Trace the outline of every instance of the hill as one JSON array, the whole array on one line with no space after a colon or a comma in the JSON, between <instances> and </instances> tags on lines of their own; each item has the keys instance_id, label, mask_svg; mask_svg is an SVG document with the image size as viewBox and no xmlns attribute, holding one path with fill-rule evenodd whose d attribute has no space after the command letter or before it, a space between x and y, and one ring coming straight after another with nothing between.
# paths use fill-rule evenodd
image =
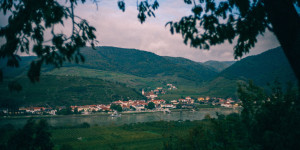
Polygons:
<instances>
[{"instance_id":1,"label":"hill","mask_svg":"<svg viewBox=\"0 0 300 150\"><path fill-rule=\"evenodd\" d=\"M33 56L28 56L26 57L20 57L21 61L20 60L19 66L18 68L12 67L7 67L7 59L0 59L0 68L4 69L3 70L3 75L5 78L9 77L13 77L21 75L25 75L27 72L29 68L31 61L32 61L37 57Z\"/></svg>"},{"instance_id":2,"label":"hill","mask_svg":"<svg viewBox=\"0 0 300 150\"><path fill-rule=\"evenodd\" d=\"M203 63L205 65L213 69L218 72L220 72L227 68L236 62L237 61L217 61L209 60L211 61L207 61Z\"/></svg>"},{"instance_id":3,"label":"hill","mask_svg":"<svg viewBox=\"0 0 300 150\"><path fill-rule=\"evenodd\" d=\"M272 83L275 79L279 81L284 84L290 81L296 83L297 80L289 63L281 48L279 47L267 51L258 55L252 56L247 57L235 63L220 73L219 76L224 77L230 79L249 80L250 79L254 81L254 83L259 85L264 86L268 83Z\"/></svg>"},{"instance_id":4,"label":"hill","mask_svg":"<svg viewBox=\"0 0 300 150\"><path fill-rule=\"evenodd\" d=\"M176 57L159 56L149 52L132 49L127 49L112 47L98 47L95 51L88 47L81 50L87 61L82 64L75 64L67 63L61 68L52 70L50 66L43 70L43 74L46 75L42 82L36 85L42 85L41 90L37 90L26 81L26 77L21 79L22 83L26 85L24 88L25 93L21 94L17 94L16 98L21 99L26 99L31 96L29 102L38 102L38 98L32 97L32 95L37 95L43 97L42 101L61 103L76 103L85 104L99 102L109 102L113 97L107 96L108 92L100 93L112 89L122 88L130 91L120 93L115 89L113 93L122 97L131 96L124 94L134 90L133 98L138 96L141 89L150 90L159 87L164 87L168 82L173 84L179 89L169 91L164 95L160 95L160 98L170 100L188 96L196 97L200 96L223 97L236 97L237 83L246 82L250 79L254 81L254 83L264 87L276 79L284 84L288 81L296 82L296 78L281 48L275 48L258 55L248 57L236 62L226 62L210 61L203 63L195 62L184 58ZM54 86L50 81L59 85L60 91L65 91L61 87L67 86L72 90L63 92L56 91L46 99L44 90L48 91L47 86ZM28 64L33 57L27 57L18 72L11 72L16 75L26 69L26 64ZM76 88L81 89L78 87L82 87L89 92L78 93L74 92ZM2 86L1 93L2 95L7 93L7 89ZM94 83L98 83L93 90L87 85L94 85ZM57 98L59 94L68 96ZM219 73L216 72L228 67ZM71 80L67 79L74 80L74 85ZM67 78L62 80L59 78ZM35 93L37 91L42 93Z\"/></svg>"},{"instance_id":5,"label":"hill","mask_svg":"<svg viewBox=\"0 0 300 150\"><path fill-rule=\"evenodd\" d=\"M41 105L45 106L47 104L51 106L68 105L100 104L109 103L114 100L125 99L145 99L142 95L134 89L126 86L124 84L101 80L101 79L81 77L67 76L42 76L40 82L32 84L27 77L22 77L18 79L19 83L23 86L23 90L19 92L10 92L7 87L8 82L6 79L3 84L0 84L0 104L4 104L7 102L15 102L19 104L26 105Z\"/></svg>"},{"instance_id":6,"label":"hill","mask_svg":"<svg viewBox=\"0 0 300 150\"><path fill-rule=\"evenodd\" d=\"M139 50L132 49L128 49L112 47L97 47L95 51L90 48L83 48L81 51L85 57L87 61L83 64L79 64L79 66L87 68L108 71L117 72L121 73L128 74L140 77L146 77L169 76L175 76L196 82L201 82L209 80L216 76L217 74L216 72L204 66L196 65L206 69L199 74L200 69L191 69L191 68L181 64L175 63L169 59L157 55L153 53ZM198 64L195 62L190 61L192 64Z\"/></svg>"},{"instance_id":7,"label":"hill","mask_svg":"<svg viewBox=\"0 0 300 150\"><path fill-rule=\"evenodd\" d=\"M214 69L208 67L198 62L195 62L191 60L180 57L171 57L165 56L164 58L168 60L168 61L188 70L193 72L197 74L197 76L201 75L202 78L207 81L208 80L215 78L217 75L216 71L214 71Z\"/></svg>"}]
</instances>

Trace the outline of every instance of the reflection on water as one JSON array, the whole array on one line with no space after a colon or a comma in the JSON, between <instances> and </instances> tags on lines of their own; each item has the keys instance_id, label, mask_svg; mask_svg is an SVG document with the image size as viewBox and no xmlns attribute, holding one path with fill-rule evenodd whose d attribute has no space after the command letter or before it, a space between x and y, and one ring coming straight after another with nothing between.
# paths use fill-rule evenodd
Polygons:
<instances>
[{"instance_id":1,"label":"reflection on water","mask_svg":"<svg viewBox=\"0 0 300 150\"><path fill-rule=\"evenodd\" d=\"M182 111L181 115L179 111L170 113L171 114L161 112L149 113L126 114L122 114L122 117L110 117L110 115L85 115L87 116L82 115L66 116L45 118L51 126L72 126L81 124L85 122L89 123L91 125L107 126L110 125L118 125L134 123L143 122L159 121L163 120L165 121L178 120L182 119L183 120L202 120L206 114L208 114L212 117L216 117L216 112L227 115L233 112L237 112L236 110L230 109L208 109L210 110L192 111ZM24 126L27 120L27 118L13 118L9 119L7 118L3 118L1 119L0 120L0 126L9 123L15 126L16 127L20 127Z\"/></svg>"}]
</instances>

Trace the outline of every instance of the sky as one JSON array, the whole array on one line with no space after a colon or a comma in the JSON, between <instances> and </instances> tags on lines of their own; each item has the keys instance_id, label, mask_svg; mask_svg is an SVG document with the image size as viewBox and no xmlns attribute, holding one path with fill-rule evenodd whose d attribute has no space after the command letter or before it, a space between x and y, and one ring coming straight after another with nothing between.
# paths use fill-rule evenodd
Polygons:
<instances>
[{"instance_id":1,"label":"sky","mask_svg":"<svg viewBox=\"0 0 300 150\"><path fill-rule=\"evenodd\" d=\"M98 7L89 0L85 4L76 6L75 11L76 15L86 19L90 25L95 27L97 29L96 33L97 39L99 42L98 46L112 46L126 48L132 48L152 52L158 55L163 56L182 57L199 62L204 62L209 60L228 61L234 60L233 51L234 44L226 43L211 47L209 51L206 50L196 49L184 44L181 35L177 34L172 35L169 30L169 28L164 25L169 21L178 21L183 16L191 14L191 7L183 3L183 0L159 0L159 9L155 12L156 18L147 18L145 23L141 24L138 20L137 16L138 12L135 0L125 0L126 4L126 9L124 13L117 7L117 0L98 0ZM254 48L250 50L250 53L244 56L255 55L263 52L269 49L274 48L279 46L279 43L274 35L270 32L266 32L263 36L258 36L258 42ZM67 23L64 28L61 28L59 32L70 32L71 25ZM0 17L2 23L3 18Z\"/></svg>"}]
</instances>

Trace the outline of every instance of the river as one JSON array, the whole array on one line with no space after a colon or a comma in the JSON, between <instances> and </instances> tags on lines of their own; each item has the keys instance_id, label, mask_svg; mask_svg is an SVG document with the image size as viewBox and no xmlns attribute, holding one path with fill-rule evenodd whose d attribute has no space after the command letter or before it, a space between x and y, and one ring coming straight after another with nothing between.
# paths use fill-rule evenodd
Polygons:
<instances>
[{"instance_id":1,"label":"river","mask_svg":"<svg viewBox=\"0 0 300 150\"><path fill-rule=\"evenodd\" d=\"M89 123L91 125L105 126L114 125L120 125L133 123L144 122L158 121L165 120L163 121L189 120L191 121L196 120L200 120L204 119L205 115L208 114L212 117L216 117L216 112L226 115L235 112L239 111L232 109L223 109L217 108L219 109L202 109L199 111L185 111L179 112L179 111L168 113L161 112L141 113L123 113L121 117L110 117L110 114L104 115L105 114L97 115L75 115L65 116L43 117L36 117L33 119L39 119L41 118L46 119L51 126L72 126L79 125L85 122ZM18 128L24 126L29 117L23 117L19 118L0 118L0 126L7 124L11 124Z\"/></svg>"}]
</instances>

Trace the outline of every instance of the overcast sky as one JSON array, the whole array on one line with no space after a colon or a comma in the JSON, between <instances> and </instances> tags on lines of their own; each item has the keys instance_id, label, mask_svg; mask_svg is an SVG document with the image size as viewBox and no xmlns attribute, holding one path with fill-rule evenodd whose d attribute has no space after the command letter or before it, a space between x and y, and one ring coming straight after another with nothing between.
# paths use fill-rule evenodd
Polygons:
<instances>
[{"instance_id":1,"label":"overcast sky","mask_svg":"<svg viewBox=\"0 0 300 150\"><path fill-rule=\"evenodd\" d=\"M169 28L165 26L166 22L171 21L178 21L182 16L190 14L191 8L183 3L183 0L159 0L160 7L155 13L157 18L147 18L146 22L142 24L138 21L137 16L138 13L135 0L125 0L126 4L126 10L124 13L118 9L117 0L99 0L97 9L96 5L88 1L88 3L76 7L75 13L83 18L87 19L89 23L97 29L96 35L99 42L98 46L112 46L126 48L133 48L152 52L158 55L165 56L182 57L201 62L212 60L227 61L234 60L233 53L233 45L226 43L217 46L211 47L209 51L192 48L184 44L181 35L173 35L169 32ZM258 54L269 49L280 46L275 36L271 32L266 32L264 36L259 37L255 48L250 51L249 55ZM66 29L61 29L61 32L66 32Z\"/></svg>"}]
</instances>

